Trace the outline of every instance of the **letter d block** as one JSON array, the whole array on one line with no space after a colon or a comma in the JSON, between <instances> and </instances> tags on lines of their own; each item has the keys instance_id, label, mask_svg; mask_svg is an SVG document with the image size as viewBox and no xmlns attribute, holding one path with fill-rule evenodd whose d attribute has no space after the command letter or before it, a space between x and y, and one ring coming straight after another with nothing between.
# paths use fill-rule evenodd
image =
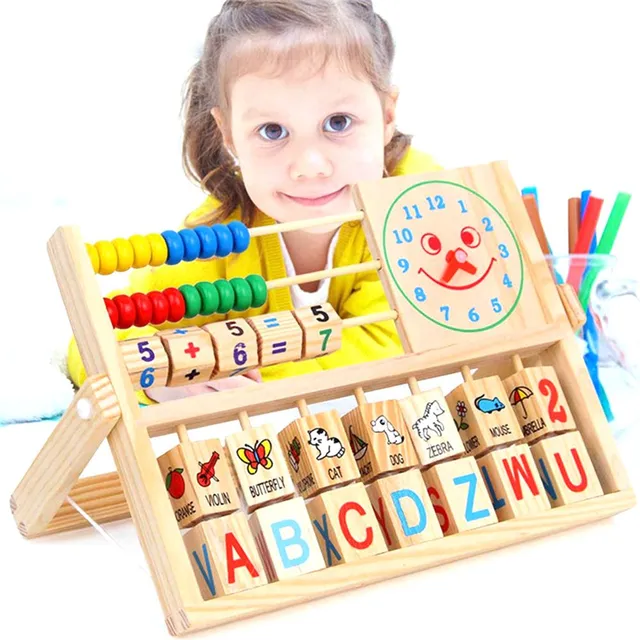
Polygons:
<instances>
[{"instance_id":1,"label":"letter d block","mask_svg":"<svg viewBox=\"0 0 640 640\"><path fill-rule=\"evenodd\" d=\"M603 495L603 491L581 435L577 430L565 434L546 438L531 446L531 451L539 470L542 482L546 490L553 507L564 505Z\"/></svg>"},{"instance_id":2,"label":"letter d block","mask_svg":"<svg viewBox=\"0 0 640 640\"><path fill-rule=\"evenodd\" d=\"M226 595L267 584L267 576L256 545L245 516L242 512L236 512L230 515L216 518L201 523L187 532L183 537L197 580L203 599L207 600L222 595Z\"/></svg>"},{"instance_id":3,"label":"letter d block","mask_svg":"<svg viewBox=\"0 0 640 640\"><path fill-rule=\"evenodd\" d=\"M441 527L445 536L497 523L498 519L494 510L475 458L469 456L456 460L439 463L421 472L436 512L441 518Z\"/></svg>"},{"instance_id":4,"label":"letter d block","mask_svg":"<svg viewBox=\"0 0 640 640\"><path fill-rule=\"evenodd\" d=\"M249 516L249 525L256 539L270 581L281 580L325 568L325 564L306 508L302 497L289 500L262 507Z\"/></svg>"},{"instance_id":5,"label":"letter d block","mask_svg":"<svg viewBox=\"0 0 640 640\"><path fill-rule=\"evenodd\" d=\"M306 506L315 529L316 536L327 566L345 563L386 552L387 548L366 490L363 484L359 482L323 493L308 501Z\"/></svg>"},{"instance_id":6,"label":"letter d block","mask_svg":"<svg viewBox=\"0 0 640 640\"><path fill-rule=\"evenodd\" d=\"M397 549L444 537L442 531L419 469L414 469L379 479L366 487L377 519L381 527L389 549Z\"/></svg>"}]
</instances>

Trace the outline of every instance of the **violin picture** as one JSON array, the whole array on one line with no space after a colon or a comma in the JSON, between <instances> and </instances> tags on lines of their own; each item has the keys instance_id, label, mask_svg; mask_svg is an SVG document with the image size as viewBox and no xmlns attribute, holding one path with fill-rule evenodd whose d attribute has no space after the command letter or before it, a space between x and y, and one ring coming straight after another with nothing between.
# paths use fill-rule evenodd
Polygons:
<instances>
[{"instance_id":1,"label":"violin picture","mask_svg":"<svg viewBox=\"0 0 640 640\"><path fill-rule=\"evenodd\" d=\"M207 487L211 484L211 479L212 479L219 483L219 479L215 475L215 466L220 456L218 452L214 451L209 461L205 463L199 462L201 469L197 476L197 481L200 486Z\"/></svg>"}]
</instances>

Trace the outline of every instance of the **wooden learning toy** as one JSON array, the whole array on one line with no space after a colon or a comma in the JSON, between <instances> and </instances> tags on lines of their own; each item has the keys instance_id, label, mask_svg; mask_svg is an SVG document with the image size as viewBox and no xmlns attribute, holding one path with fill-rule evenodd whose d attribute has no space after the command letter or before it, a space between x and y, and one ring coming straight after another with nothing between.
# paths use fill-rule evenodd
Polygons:
<instances>
[{"instance_id":1,"label":"wooden learning toy","mask_svg":"<svg viewBox=\"0 0 640 640\"><path fill-rule=\"evenodd\" d=\"M584 316L571 285L556 286L522 198L504 162L385 179L353 185L356 213L249 229L237 222L85 244L77 227L59 227L48 243L49 255L88 377L11 497L10 505L20 533L28 539L87 526L83 511L99 524L132 516L171 635L182 635L578 526L632 508L636 499L574 336ZM191 260L210 260L242 252L256 236L336 223L362 226L372 258L369 262L267 282L258 274L103 299L95 275ZM405 354L256 384L249 394L242 388L140 407L135 393L157 386L179 386L235 375L275 363L312 359L327 363L350 330L378 322L395 323ZM366 271L377 271L389 303L388 311L342 319L329 303L277 313L269 308L270 289ZM103 440L107 439L117 471L89 478L79 477ZM189 431L236 420L240 428L225 439L190 440ZM251 424L259 416L296 407L300 415L286 424ZM405 397L369 403L365 394L406 384ZM151 438L175 433L179 444L157 457ZM148 335L118 342L113 328L148 327ZM344 396L354 399L354 409L341 415L329 403ZM460 374L461 384L444 389L433 380L450 374ZM314 414L311 405L328 401L330 407Z\"/></svg>"}]
</instances>

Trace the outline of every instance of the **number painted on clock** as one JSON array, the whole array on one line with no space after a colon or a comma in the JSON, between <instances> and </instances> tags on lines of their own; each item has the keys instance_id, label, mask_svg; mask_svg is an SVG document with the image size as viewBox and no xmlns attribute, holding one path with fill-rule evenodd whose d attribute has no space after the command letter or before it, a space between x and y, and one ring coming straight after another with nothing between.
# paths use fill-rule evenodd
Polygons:
<instances>
[{"instance_id":1,"label":"number painted on clock","mask_svg":"<svg viewBox=\"0 0 640 640\"><path fill-rule=\"evenodd\" d=\"M410 229L404 227L400 233L399 230L393 230L396 239L396 243L401 244L405 242L410 243L413 239L413 235ZM402 238L400 235L401 232Z\"/></svg>"},{"instance_id":2,"label":"number painted on clock","mask_svg":"<svg viewBox=\"0 0 640 640\"><path fill-rule=\"evenodd\" d=\"M512 282L508 275L509 274L505 274L503 280L503 284L508 288L512 288L513 286Z\"/></svg>"},{"instance_id":3,"label":"number painted on clock","mask_svg":"<svg viewBox=\"0 0 640 640\"><path fill-rule=\"evenodd\" d=\"M426 301L427 297L422 287L416 287L414 291L414 293L418 302L422 302Z\"/></svg>"},{"instance_id":4,"label":"number painted on clock","mask_svg":"<svg viewBox=\"0 0 640 640\"><path fill-rule=\"evenodd\" d=\"M439 195L437 195L433 198L427 195L426 199L429 206L430 210L443 209L445 208L445 205L443 197Z\"/></svg>"},{"instance_id":5,"label":"number painted on clock","mask_svg":"<svg viewBox=\"0 0 640 640\"><path fill-rule=\"evenodd\" d=\"M479 321L480 317L475 308L476 307L474 307L469 310L468 316L471 321L475 323Z\"/></svg>"},{"instance_id":6,"label":"number painted on clock","mask_svg":"<svg viewBox=\"0 0 640 640\"><path fill-rule=\"evenodd\" d=\"M321 349L323 351L327 350L326 349L329 338L332 332L332 328L328 328L320 331L319 332L320 335L324 336L324 337Z\"/></svg>"},{"instance_id":7,"label":"number painted on clock","mask_svg":"<svg viewBox=\"0 0 640 640\"><path fill-rule=\"evenodd\" d=\"M462 214L467 213L468 213L468 210L465 205L464 201L460 199L459 201L458 199L458 204L460 205Z\"/></svg>"},{"instance_id":8,"label":"number painted on clock","mask_svg":"<svg viewBox=\"0 0 640 640\"><path fill-rule=\"evenodd\" d=\"M505 258L509 257L510 254L505 244L499 244L498 247L499 248L501 257Z\"/></svg>"},{"instance_id":9,"label":"number painted on clock","mask_svg":"<svg viewBox=\"0 0 640 640\"><path fill-rule=\"evenodd\" d=\"M402 206L406 216L406 220L418 219L422 218L419 208L417 204L412 204L413 214L413 217L410 210L408 206Z\"/></svg>"},{"instance_id":10,"label":"number painted on clock","mask_svg":"<svg viewBox=\"0 0 640 640\"><path fill-rule=\"evenodd\" d=\"M402 269L402 273L406 273L409 270L410 264L408 260L404 258L402 258L398 260L398 266Z\"/></svg>"},{"instance_id":11,"label":"number painted on clock","mask_svg":"<svg viewBox=\"0 0 640 640\"><path fill-rule=\"evenodd\" d=\"M483 219L482 217L482 222L485 226L485 231L489 232L494 231L494 228L489 217L484 217Z\"/></svg>"},{"instance_id":12,"label":"number painted on clock","mask_svg":"<svg viewBox=\"0 0 640 640\"><path fill-rule=\"evenodd\" d=\"M441 306L440 309L440 311L444 313L445 319L445 321L449 321L450 306Z\"/></svg>"},{"instance_id":13,"label":"number painted on clock","mask_svg":"<svg viewBox=\"0 0 640 640\"><path fill-rule=\"evenodd\" d=\"M501 312L503 308L498 299L499 298L493 298L491 301L492 307L494 311L494 312L499 313Z\"/></svg>"}]
</instances>

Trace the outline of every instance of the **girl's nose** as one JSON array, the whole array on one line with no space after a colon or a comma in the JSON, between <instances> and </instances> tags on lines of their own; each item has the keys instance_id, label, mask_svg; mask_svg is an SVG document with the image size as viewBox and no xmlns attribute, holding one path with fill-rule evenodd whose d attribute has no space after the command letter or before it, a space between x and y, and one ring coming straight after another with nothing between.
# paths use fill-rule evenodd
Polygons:
<instances>
[{"instance_id":1,"label":"girl's nose","mask_svg":"<svg viewBox=\"0 0 640 640\"><path fill-rule=\"evenodd\" d=\"M317 148L306 148L300 152L298 156L292 161L290 169L290 177L294 180L324 178L331 176L333 168L331 162L328 157Z\"/></svg>"}]
</instances>

